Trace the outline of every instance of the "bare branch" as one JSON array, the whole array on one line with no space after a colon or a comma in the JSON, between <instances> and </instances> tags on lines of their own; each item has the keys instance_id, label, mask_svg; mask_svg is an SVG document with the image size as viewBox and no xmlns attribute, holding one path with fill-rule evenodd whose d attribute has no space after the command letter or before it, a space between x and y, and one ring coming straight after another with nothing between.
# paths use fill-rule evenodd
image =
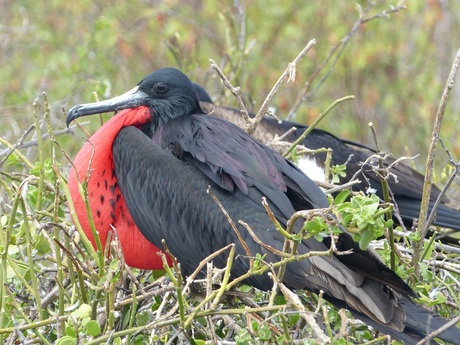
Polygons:
<instances>
[{"instance_id":1,"label":"bare branch","mask_svg":"<svg viewBox=\"0 0 460 345\"><path fill-rule=\"evenodd\" d=\"M426 235L428 229L427 226L427 219L430 200L431 190L433 182L433 176L434 162L438 140L442 122L449 97L453 88L460 63L460 48L459 48L446 83L437 111L433 128L431 140L426 166L422 202L420 211L419 222L417 230L420 239L423 239ZM414 241L414 254L412 264L415 269L415 274L419 275L419 263L422 252L422 240Z\"/></svg>"},{"instance_id":2,"label":"bare branch","mask_svg":"<svg viewBox=\"0 0 460 345\"><path fill-rule=\"evenodd\" d=\"M269 106L272 100L280 88L286 81L291 82L295 81L296 66L299 62L306 54L316 43L316 39L311 39L308 43L291 63L289 63L287 67L283 73L273 87L267 96L262 105L256 116L251 124L251 127L247 130L250 135L254 132L257 125L265 114L267 113Z\"/></svg>"},{"instance_id":3,"label":"bare branch","mask_svg":"<svg viewBox=\"0 0 460 345\"><path fill-rule=\"evenodd\" d=\"M232 93L235 96L242 115L246 123L246 124L252 121L246 108L244 104L244 102L241 96L241 91L240 87L235 87L233 86L225 75L215 62L214 60L210 59L210 63L211 63L210 67L215 70L218 74L220 78L223 83Z\"/></svg>"}]
</instances>

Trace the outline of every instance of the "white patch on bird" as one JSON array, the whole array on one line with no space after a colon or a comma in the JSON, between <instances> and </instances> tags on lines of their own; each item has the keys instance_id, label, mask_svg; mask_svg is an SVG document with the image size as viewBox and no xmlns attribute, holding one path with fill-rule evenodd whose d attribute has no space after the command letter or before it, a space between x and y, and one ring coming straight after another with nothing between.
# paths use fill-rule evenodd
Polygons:
<instances>
[{"instance_id":1,"label":"white patch on bird","mask_svg":"<svg viewBox=\"0 0 460 345\"><path fill-rule=\"evenodd\" d=\"M315 158L311 156L304 156L298 160L298 166L308 177L314 181L323 182L325 182L325 170L323 166L319 164Z\"/></svg>"},{"instance_id":2,"label":"white patch on bird","mask_svg":"<svg viewBox=\"0 0 460 345\"><path fill-rule=\"evenodd\" d=\"M366 194L375 194L377 191L378 190L370 187L368 187L366 191Z\"/></svg>"},{"instance_id":3,"label":"white patch on bird","mask_svg":"<svg viewBox=\"0 0 460 345\"><path fill-rule=\"evenodd\" d=\"M269 106L268 112L271 114L276 115L277 109L277 108L273 106Z\"/></svg>"}]
</instances>

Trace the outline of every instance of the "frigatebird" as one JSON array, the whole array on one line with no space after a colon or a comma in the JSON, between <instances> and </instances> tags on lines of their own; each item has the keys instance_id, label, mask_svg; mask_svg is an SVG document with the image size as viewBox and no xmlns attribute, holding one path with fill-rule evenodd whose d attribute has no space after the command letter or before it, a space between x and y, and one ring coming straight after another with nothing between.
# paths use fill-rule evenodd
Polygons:
<instances>
[{"instance_id":1,"label":"frigatebird","mask_svg":"<svg viewBox=\"0 0 460 345\"><path fill-rule=\"evenodd\" d=\"M349 182L353 177L361 179L361 183L351 186L354 191L370 192L375 193L383 200L384 199L382 186L380 178L373 172L373 168L378 167L378 162L376 158L368 159L377 152L366 145L338 137L324 130L314 128L300 144L312 150L323 148L329 148L333 150L331 165L341 165L346 163L346 175L340 178L340 183ZM393 166L390 170L393 176L386 180L393 195L393 201L398 207L398 212L407 227L412 227L414 220L419 217L423 188L424 176L403 163L393 164L395 160L387 157L384 161L384 167ZM284 135L283 140L290 142L294 142L304 133L308 126L299 123L288 121L281 121L269 116L264 116L260 122L253 136L263 143L268 144L278 136ZM244 120L239 109L214 105L211 98L204 88L194 83L195 90L200 101L202 109L207 113L226 119L244 128ZM448 205L449 199L444 196L436 211L436 217L432 225L455 230L460 230L460 211ZM298 165L310 178L324 182L324 177L326 153L320 153L313 155L309 155L299 160ZM441 192L439 188L433 184L429 207L430 213ZM449 242L458 244L460 240L453 238L448 238Z\"/></svg>"},{"instance_id":2,"label":"frigatebird","mask_svg":"<svg viewBox=\"0 0 460 345\"><path fill-rule=\"evenodd\" d=\"M250 226L258 239L279 251L283 249L284 237L276 230L261 203L264 196L278 222L284 226L295 210L323 208L329 206L325 194L296 166L230 122L203 113L190 80L181 72L172 68L162 68L149 75L130 91L113 99L96 103L77 105L71 108L66 119L67 126L76 118L96 113L123 110L110 119L89 141L95 150L91 162L85 162L81 155L74 161L75 171L69 182L72 191L78 189L73 184L82 179L81 173L90 170L88 189L90 203L99 232L108 231L103 222L108 221L118 232L125 256L130 255L130 266L145 267L145 258L158 255L155 251L147 249L146 244L150 243L161 249L163 240L169 250L179 261L184 275L190 275L204 258L227 245L234 244L236 257L231 270L233 278L248 272L251 255L262 254L266 262L279 262L278 254L257 242L237 220L242 220ZM344 232L339 237L336 245L339 250L353 250L350 255L315 256L288 264L282 282L291 289L320 293L335 306L348 308L354 315L381 331L409 344L415 344L428 332L445 324L446 320L411 301L415 294L393 271L386 267L371 249L364 251ZM299 254L327 250L332 242L329 237L320 242L313 238L306 238L300 243L297 250ZM261 290L271 289L272 282L267 275L250 276L245 282ZM452 328L439 336L444 340L460 344L460 330ZM221 268L226 266L227 251L214 258L214 265ZM235 222L245 247L223 213L221 205ZM79 220L87 218L86 209L75 206ZM81 197L73 192L71 196L75 205L79 205ZM145 236L143 240L132 232L136 228ZM222 205L217 204L209 194L210 189ZM85 230L91 238L91 231Z\"/></svg>"}]
</instances>

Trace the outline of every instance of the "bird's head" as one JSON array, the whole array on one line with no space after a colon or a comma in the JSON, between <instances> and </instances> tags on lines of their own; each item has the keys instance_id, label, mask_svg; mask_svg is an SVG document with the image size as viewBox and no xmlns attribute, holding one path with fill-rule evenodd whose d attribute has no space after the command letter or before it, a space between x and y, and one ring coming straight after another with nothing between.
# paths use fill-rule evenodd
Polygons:
<instances>
[{"instance_id":1,"label":"bird's head","mask_svg":"<svg viewBox=\"0 0 460 345\"><path fill-rule=\"evenodd\" d=\"M121 95L114 98L99 102L76 105L69 110L66 120L67 127L74 119L79 117L93 114L116 111L144 106L149 107L152 119L155 124L161 125L174 118L202 112L197 97L194 86L188 77L179 70L172 68L162 68L146 76L138 85L129 91Z\"/></svg>"}]
</instances>

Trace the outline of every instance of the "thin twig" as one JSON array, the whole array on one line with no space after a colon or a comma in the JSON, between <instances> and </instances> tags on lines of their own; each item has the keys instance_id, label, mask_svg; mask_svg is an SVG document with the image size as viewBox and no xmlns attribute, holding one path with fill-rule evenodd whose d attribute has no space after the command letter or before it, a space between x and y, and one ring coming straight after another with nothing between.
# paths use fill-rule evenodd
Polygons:
<instances>
[{"instance_id":1,"label":"thin twig","mask_svg":"<svg viewBox=\"0 0 460 345\"><path fill-rule=\"evenodd\" d=\"M377 134L374 125L370 121L369 126L371 130L375 145L377 151L379 155L378 161L379 165L378 174L376 174L380 177L380 181L382 189L383 199L385 203L390 203L391 201L389 189L390 189L387 178L390 175L389 170L384 168L384 158L380 157L381 149L378 140ZM391 225L388 229L388 235L387 239L389 244L390 250L390 268L395 271L396 262L395 243L393 228ZM385 214L385 218L388 222L388 220L392 219L392 208Z\"/></svg>"},{"instance_id":2,"label":"thin twig","mask_svg":"<svg viewBox=\"0 0 460 345\"><path fill-rule=\"evenodd\" d=\"M246 108L244 104L244 102L241 96L241 91L240 87L234 87L219 67L215 62L214 60L210 59L210 67L216 71L224 85L229 89L236 98L241 114L243 117L246 123L252 121Z\"/></svg>"},{"instance_id":3,"label":"thin twig","mask_svg":"<svg viewBox=\"0 0 460 345\"><path fill-rule=\"evenodd\" d=\"M195 277L200 273L202 269L206 264L225 251L236 245L232 243L231 243L227 245L214 252L202 260L201 259L200 263L192 274L187 277L186 284L184 287L184 291L186 290L189 285L193 282Z\"/></svg>"},{"instance_id":4,"label":"thin twig","mask_svg":"<svg viewBox=\"0 0 460 345\"><path fill-rule=\"evenodd\" d=\"M422 240L426 235L428 229L427 224L428 212L433 181L433 176L434 162L439 135L443 118L452 89L454 85L457 73L460 63L460 48L459 48L444 88L442 96L437 111L434 122L430 146L427 159L423 192L418 225L417 230L420 240L414 242L414 255L412 261L412 265L415 270L414 274L419 275L419 263L422 252Z\"/></svg>"},{"instance_id":5,"label":"thin twig","mask_svg":"<svg viewBox=\"0 0 460 345\"><path fill-rule=\"evenodd\" d=\"M357 184L361 184L361 180L355 179L346 183L339 186L338 186L328 183L317 181L313 181L320 187L328 189L324 192L327 194L333 194L349 188Z\"/></svg>"},{"instance_id":6,"label":"thin twig","mask_svg":"<svg viewBox=\"0 0 460 345\"><path fill-rule=\"evenodd\" d=\"M455 327L456 323L460 322L460 315L458 315L446 323L441 327L434 331L430 333L422 340L415 345L419 345L430 344L430 340L440 335L445 331L452 327Z\"/></svg>"},{"instance_id":7,"label":"thin twig","mask_svg":"<svg viewBox=\"0 0 460 345\"><path fill-rule=\"evenodd\" d=\"M293 82L295 79L296 70L296 66L300 61L312 47L316 44L316 40L312 38L297 56L287 67L283 73L277 81L263 102L261 107L257 114L253 120L250 127L246 129L248 133L251 134L255 131L256 126L267 112L271 102L278 91L282 85L287 81Z\"/></svg>"},{"instance_id":8,"label":"thin twig","mask_svg":"<svg viewBox=\"0 0 460 345\"><path fill-rule=\"evenodd\" d=\"M295 116L301 104L306 100L315 94L332 72L337 62L351 39L361 26L365 23L377 18L388 16L391 13L395 13L406 8L406 6L400 4L387 10L381 12L373 16L365 18L365 16L375 4L373 2L369 2L368 6L363 11L358 4L359 17L353 25L349 32L334 46L330 50L328 54L321 64L310 77L305 84L305 87L300 91L298 96L286 118L288 120L292 120ZM310 88L314 80L334 56L336 58L332 61L328 70L315 87L310 92Z\"/></svg>"},{"instance_id":9,"label":"thin twig","mask_svg":"<svg viewBox=\"0 0 460 345\"><path fill-rule=\"evenodd\" d=\"M320 114L318 116L315 120L304 132L292 145L283 155L284 157L288 156L297 145L305 139L305 138L315 127L335 106L345 101L354 99L355 97L354 95L350 95L337 99L331 104Z\"/></svg>"},{"instance_id":10,"label":"thin twig","mask_svg":"<svg viewBox=\"0 0 460 345\"><path fill-rule=\"evenodd\" d=\"M271 246L267 244L260 240L248 224L242 221L238 222L243 225L247 230L256 243L267 250L281 257L290 257L290 254L286 253Z\"/></svg>"},{"instance_id":11,"label":"thin twig","mask_svg":"<svg viewBox=\"0 0 460 345\"><path fill-rule=\"evenodd\" d=\"M426 226L427 230L429 228L435 219L436 215L436 211L439 206L441 203L447 191L458 174L458 169L455 169L450 176L445 185L441 191L434 204L427 221Z\"/></svg>"},{"instance_id":12,"label":"thin twig","mask_svg":"<svg viewBox=\"0 0 460 345\"><path fill-rule=\"evenodd\" d=\"M216 203L219 207L227 219L229 223L236 235L237 235L238 239L245 250L248 257L252 257L252 254L249 248L240 233L240 232L237 227L233 220L219 200L212 191L210 186L208 186L207 192ZM250 264L251 268L253 263L251 259Z\"/></svg>"},{"instance_id":13,"label":"thin twig","mask_svg":"<svg viewBox=\"0 0 460 345\"><path fill-rule=\"evenodd\" d=\"M0 152L0 156L5 155L7 156L0 162L0 167L1 167L8 157L19 147L23 144L23 142L29 133L34 129L35 129L35 124L33 124L27 129L25 131L18 140L15 144L8 148Z\"/></svg>"},{"instance_id":14,"label":"thin twig","mask_svg":"<svg viewBox=\"0 0 460 345\"><path fill-rule=\"evenodd\" d=\"M302 317L312 329L316 336L315 343L322 344L330 343L330 339L323 331L316 321L314 315L306 311L305 308L297 295L287 288L283 283L279 282L279 287L286 299L293 307L300 311ZM275 275L268 274L273 280Z\"/></svg>"},{"instance_id":15,"label":"thin twig","mask_svg":"<svg viewBox=\"0 0 460 345\"><path fill-rule=\"evenodd\" d=\"M287 67L275 84L265 99L260 109L254 118L250 118L249 114L240 95L241 91L239 87L233 87L228 79L213 60L210 58L210 67L216 71L224 84L232 93L235 96L245 122L245 128L246 132L252 135L256 129L259 122L268 111L271 102L282 85L287 81L295 81L295 76L296 66L316 42L313 38L308 43L291 63L289 63Z\"/></svg>"},{"instance_id":16,"label":"thin twig","mask_svg":"<svg viewBox=\"0 0 460 345\"><path fill-rule=\"evenodd\" d=\"M425 226L426 232L435 219L436 211L443 200L444 196L445 196L447 191L451 185L455 178L460 172L460 167L459 163L455 162L450 151L446 147L441 139L438 135L438 140L446 153L449 157L450 164L455 168L451 175L442 189L439 194L432 208ZM422 259L425 257L422 255Z\"/></svg>"},{"instance_id":17,"label":"thin twig","mask_svg":"<svg viewBox=\"0 0 460 345\"><path fill-rule=\"evenodd\" d=\"M402 4L398 4L398 5L387 10L385 10L381 12L367 18L365 18L361 20L361 23L366 23L375 19L380 18L387 18L393 13L399 12L399 11L407 8L406 6Z\"/></svg>"}]
</instances>

